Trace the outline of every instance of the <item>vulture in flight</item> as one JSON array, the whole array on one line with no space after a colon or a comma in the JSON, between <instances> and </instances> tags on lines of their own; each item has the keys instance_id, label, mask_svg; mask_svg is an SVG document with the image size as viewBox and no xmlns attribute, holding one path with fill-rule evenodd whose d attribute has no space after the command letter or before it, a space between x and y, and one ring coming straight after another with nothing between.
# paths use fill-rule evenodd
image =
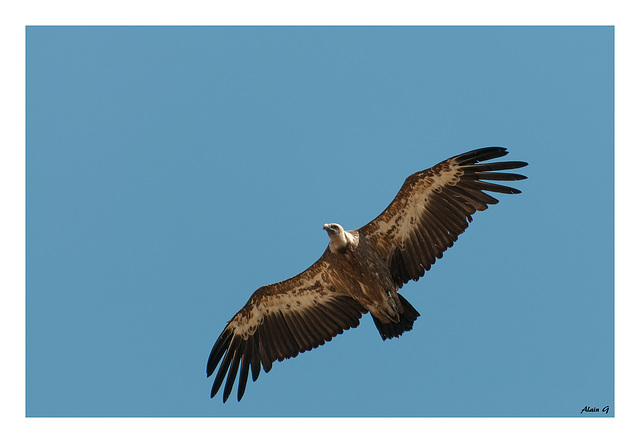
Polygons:
<instances>
[{"instance_id":1,"label":"vulture in flight","mask_svg":"<svg viewBox=\"0 0 640 443\"><path fill-rule=\"evenodd\" d=\"M410 330L420 313L397 291L410 280L418 280L466 229L473 213L484 210L499 201L483 191L518 195L518 189L485 181L517 181L527 177L511 172L496 172L524 167L528 163L516 161L480 163L507 155L506 148L488 147L458 155L408 177L392 202L377 218L359 229L347 231L336 222L323 225L329 237L329 244L321 257L307 269L294 277L258 288L243 307L230 319L215 343L209 357L206 372L210 377L219 365L210 396L216 395L226 378L223 394L223 403L227 401L239 371L237 395L238 401L243 397L250 371L255 382L262 368L269 373L273 362L291 358L324 344L343 331L358 326L361 315L370 313L383 340L397 337Z\"/></svg>"}]
</instances>

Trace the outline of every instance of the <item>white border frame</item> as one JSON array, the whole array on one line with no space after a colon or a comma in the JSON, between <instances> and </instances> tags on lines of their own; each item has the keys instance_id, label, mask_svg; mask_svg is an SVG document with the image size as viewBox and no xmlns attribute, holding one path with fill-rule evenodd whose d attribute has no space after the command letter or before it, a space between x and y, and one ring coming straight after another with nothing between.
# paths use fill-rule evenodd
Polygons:
<instances>
[{"instance_id":1,"label":"white border frame","mask_svg":"<svg viewBox=\"0 0 640 443\"><path fill-rule=\"evenodd\" d=\"M328 1L240 0L235 2L183 0L179 2L130 0L92 1L59 1L25 0L12 7L0 20L3 67L0 71L2 125L0 149L0 204L2 208L0 248L1 289L0 328L3 351L1 401L2 434L14 441L50 441L79 442L146 441L165 442L255 438L282 441L385 441L410 438L427 439L434 441L467 441L485 437L497 442L576 441L580 442L627 441L637 437L638 391L638 293L631 280L638 262L634 254L638 246L635 207L638 201L636 171L638 156L638 81L640 77L638 55L638 23L631 2L619 1L599 2L558 0L519 1L405 1ZM616 149L615 154L616 303L615 308L615 418L446 418L270 419L177 418L173 419L93 418L25 418L25 92L25 26L32 25L598 25L615 26ZM598 171L588 171L593 181L584 187L597 186ZM598 208L585 208L586 215Z\"/></svg>"}]
</instances>

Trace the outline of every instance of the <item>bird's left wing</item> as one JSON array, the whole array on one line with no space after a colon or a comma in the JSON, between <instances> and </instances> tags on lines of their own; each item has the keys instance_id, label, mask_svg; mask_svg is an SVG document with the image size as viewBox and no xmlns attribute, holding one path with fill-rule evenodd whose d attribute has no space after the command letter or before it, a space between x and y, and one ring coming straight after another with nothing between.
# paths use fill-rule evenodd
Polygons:
<instances>
[{"instance_id":1,"label":"bird's left wing","mask_svg":"<svg viewBox=\"0 0 640 443\"><path fill-rule=\"evenodd\" d=\"M320 346L345 330L359 325L359 318L368 311L348 295L337 291L331 283L331 276L327 271L328 265L324 255L309 268L296 276L284 281L261 287L254 293L244 307L229 321L214 345L207 364L207 376L211 376L220 362L211 393L211 398L218 392L225 377L226 381L223 394L223 401L227 401L239 369L238 401L243 397L250 367L253 381L258 379L261 364L265 372L269 372L275 360L281 361Z\"/></svg>"},{"instance_id":2,"label":"bird's left wing","mask_svg":"<svg viewBox=\"0 0 640 443\"><path fill-rule=\"evenodd\" d=\"M523 175L500 171L520 168L528 164L519 161L484 163L479 162L505 156L507 152L506 148L491 147L474 150L451 158L428 169L409 176L392 202L378 217L358 230L359 234L367 238L387 263L392 276L398 286L421 277L442 254L450 247L467 227L473 213L487 209L488 205L497 204L498 200L483 191L487 191L508 194L518 194L519 190L500 184L484 181L515 181L525 179Z\"/></svg>"}]
</instances>

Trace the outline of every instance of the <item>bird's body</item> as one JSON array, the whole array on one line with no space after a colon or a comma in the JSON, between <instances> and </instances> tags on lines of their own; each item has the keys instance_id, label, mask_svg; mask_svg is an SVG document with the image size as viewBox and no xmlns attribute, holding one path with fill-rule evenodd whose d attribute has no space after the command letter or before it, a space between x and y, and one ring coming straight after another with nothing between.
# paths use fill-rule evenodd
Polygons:
<instances>
[{"instance_id":1,"label":"bird's body","mask_svg":"<svg viewBox=\"0 0 640 443\"><path fill-rule=\"evenodd\" d=\"M394 200L376 219L357 230L346 231L336 223L324 224L330 241L323 255L309 268L296 276L278 283L263 286L256 290L244 307L229 321L212 349L207 366L207 375L211 375L220 363L211 394L213 398L227 377L222 400L227 401L236 377L239 372L238 400L242 399L250 369L255 382L262 368L268 373L275 360L281 361L323 344L347 329L358 326L361 315L370 312L382 339L396 337L411 329L419 314L397 291L410 280L418 280L467 227L473 213L499 201L482 191L489 191L513 194L521 192L506 186L485 182L481 180L522 180L526 176L492 171L525 167L525 162L505 162L476 164L481 161L507 155L505 148L483 148L454 157L408 177Z\"/></svg>"},{"instance_id":2,"label":"bird's body","mask_svg":"<svg viewBox=\"0 0 640 443\"><path fill-rule=\"evenodd\" d=\"M361 304L375 318L384 323L392 322L397 323L404 312L403 306L397 294L398 287L393 280L386 264L366 237L360 238L358 231L346 232L352 241L342 248L334 247L336 241L330 232L330 243L323 256L323 260L330 264L326 273L330 276L327 280L334 283L334 287L341 293L349 294ZM344 232L341 226L335 223L328 226L335 226L338 232Z\"/></svg>"}]
</instances>

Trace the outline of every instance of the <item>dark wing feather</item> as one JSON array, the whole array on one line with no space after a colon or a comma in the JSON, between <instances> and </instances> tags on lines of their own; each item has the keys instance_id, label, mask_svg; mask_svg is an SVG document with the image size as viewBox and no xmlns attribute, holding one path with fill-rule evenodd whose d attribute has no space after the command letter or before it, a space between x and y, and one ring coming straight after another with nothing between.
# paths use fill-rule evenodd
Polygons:
<instances>
[{"instance_id":1,"label":"dark wing feather","mask_svg":"<svg viewBox=\"0 0 640 443\"><path fill-rule=\"evenodd\" d=\"M395 282L400 286L412 279L417 280L450 247L467 227L473 213L487 209L488 205L495 204L499 201L483 191L511 194L518 194L519 190L504 185L483 181L515 181L525 179L524 175L508 172L494 172L524 167L528 163L515 161L507 162L477 163L505 156L507 152L506 148L491 147L471 151L446 160L429 169L410 175L392 202L376 219L358 230L359 234L369 239L382 257L386 260Z\"/></svg>"},{"instance_id":2,"label":"dark wing feather","mask_svg":"<svg viewBox=\"0 0 640 443\"><path fill-rule=\"evenodd\" d=\"M265 372L269 372L273 362L295 357L299 353L318 347L349 328L358 326L360 317L367 311L350 296L331 289L330 276L326 272L328 265L322 257L311 267L297 276L279 283L261 287L253 294L245 306L230 320L213 347L207 366L207 376L211 376L222 361L214 380L211 397L217 393L226 377L222 400L227 401L239 370L238 387L238 401L244 395L250 367L253 381L258 379L261 364Z\"/></svg>"}]
</instances>

